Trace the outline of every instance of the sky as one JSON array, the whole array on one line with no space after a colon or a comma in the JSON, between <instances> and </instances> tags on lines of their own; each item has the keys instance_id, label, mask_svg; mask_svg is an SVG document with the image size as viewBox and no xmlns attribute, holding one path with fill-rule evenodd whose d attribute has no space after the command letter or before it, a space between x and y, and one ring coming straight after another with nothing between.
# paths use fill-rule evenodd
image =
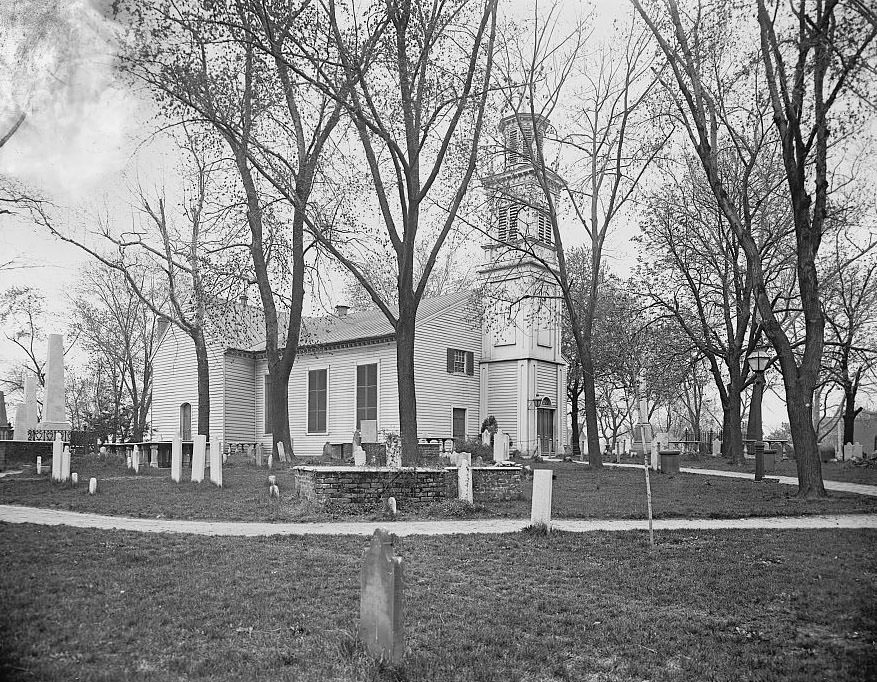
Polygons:
<instances>
[{"instance_id":1,"label":"sky","mask_svg":"<svg viewBox=\"0 0 877 682\"><path fill-rule=\"evenodd\" d=\"M111 16L107 0L6 0L0 4L0 56L0 124L6 125L16 108L28 111L26 121L0 152L0 172L41 191L59 207L62 224L80 238L92 227L97 212L106 211L123 220L131 210L124 197L134 182L158 182L172 174L173 159L152 148L145 150L140 146L156 112L151 102L133 93L113 71L119 27ZM33 285L46 293L49 311L58 330L65 327L71 292L76 292L78 273L89 258L77 247L58 241L36 227L25 217L0 216L0 262L16 257L21 267L0 271L0 293L12 286ZM622 0L599 0L593 3L564 2L562 11L572 18L594 9L595 37L607 33L613 21L627 13L629 4ZM618 230L608 246L610 262L615 271L625 276L635 262L636 252L630 240L636 228L628 223ZM769 426L786 420L778 400L766 399L765 423ZM10 343L0 338L0 365L15 359L17 351ZM511 14L532 12L533 3L514 2Z\"/></svg>"}]
</instances>

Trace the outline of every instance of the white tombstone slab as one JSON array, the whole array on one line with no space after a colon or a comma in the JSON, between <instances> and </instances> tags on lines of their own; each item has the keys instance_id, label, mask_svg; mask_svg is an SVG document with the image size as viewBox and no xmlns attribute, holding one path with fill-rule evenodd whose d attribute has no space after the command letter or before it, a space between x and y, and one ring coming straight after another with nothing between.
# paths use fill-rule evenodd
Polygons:
<instances>
[{"instance_id":1,"label":"white tombstone slab","mask_svg":"<svg viewBox=\"0 0 877 682\"><path fill-rule=\"evenodd\" d=\"M152 468L158 468L158 445L150 445L150 453L149 466Z\"/></svg>"},{"instance_id":2,"label":"white tombstone slab","mask_svg":"<svg viewBox=\"0 0 877 682\"><path fill-rule=\"evenodd\" d=\"M210 478L211 482L221 488L223 484L222 474L223 476L222 467L223 463L222 458L222 442L217 438L213 438L210 443Z\"/></svg>"},{"instance_id":3,"label":"white tombstone slab","mask_svg":"<svg viewBox=\"0 0 877 682\"><path fill-rule=\"evenodd\" d=\"M71 482L74 486L78 484L78 473L74 472L72 473L71 474Z\"/></svg>"},{"instance_id":4,"label":"white tombstone slab","mask_svg":"<svg viewBox=\"0 0 877 682\"><path fill-rule=\"evenodd\" d=\"M71 455L69 447L65 446L63 449L61 457L61 481L65 482L70 479L71 459Z\"/></svg>"},{"instance_id":5,"label":"white tombstone slab","mask_svg":"<svg viewBox=\"0 0 877 682\"><path fill-rule=\"evenodd\" d=\"M132 468L135 474L139 474L140 460L140 450L138 444L134 444L133 448L132 459Z\"/></svg>"},{"instance_id":6,"label":"white tombstone slab","mask_svg":"<svg viewBox=\"0 0 877 682\"><path fill-rule=\"evenodd\" d=\"M721 441L717 438L712 441L712 456L717 457L721 454Z\"/></svg>"},{"instance_id":7,"label":"white tombstone slab","mask_svg":"<svg viewBox=\"0 0 877 682\"><path fill-rule=\"evenodd\" d=\"M273 452L268 455L267 462L267 467L269 470L273 468ZM282 444L278 444L281 445L282 448Z\"/></svg>"},{"instance_id":8,"label":"white tombstone slab","mask_svg":"<svg viewBox=\"0 0 877 682\"><path fill-rule=\"evenodd\" d=\"M453 440L451 439L446 439L443 443L445 453L446 452L453 452L454 450L455 445Z\"/></svg>"},{"instance_id":9,"label":"white tombstone slab","mask_svg":"<svg viewBox=\"0 0 877 682\"><path fill-rule=\"evenodd\" d=\"M377 428L377 420L360 420L360 432L361 442L370 443L378 443Z\"/></svg>"},{"instance_id":10,"label":"white tombstone slab","mask_svg":"<svg viewBox=\"0 0 877 682\"><path fill-rule=\"evenodd\" d=\"M386 442L386 452L387 466L393 468L401 468L402 464L402 460L401 441L398 436L392 435L394 436L388 436Z\"/></svg>"},{"instance_id":11,"label":"white tombstone slab","mask_svg":"<svg viewBox=\"0 0 877 682\"><path fill-rule=\"evenodd\" d=\"M535 469L533 473L532 506L531 504L531 525L538 526L543 526L550 531L551 525L553 470L548 469Z\"/></svg>"},{"instance_id":12,"label":"white tombstone slab","mask_svg":"<svg viewBox=\"0 0 877 682\"><path fill-rule=\"evenodd\" d=\"M391 515L391 516L395 517L397 513L397 503L396 498L391 496L387 500L387 510Z\"/></svg>"},{"instance_id":13,"label":"white tombstone slab","mask_svg":"<svg viewBox=\"0 0 877 682\"><path fill-rule=\"evenodd\" d=\"M651 468L654 472L659 470L659 445L658 441L653 439L651 445Z\"/></svg>"},{"instance_id":14,"label":"white tombstone slab","mask_svg":"<svg viewBox=\"0 0 877 682\"><path fill-rule=\"evenodd\" d=\"M471 464L471 453L458 453L458 498L470 503L474 502L472 473Z\"/></svg>"},{"instance_id":15,"label":"white tombstone slab","mask_svg":"<svg viewBox=\"0 0 877 682\"><path fill-rule=\"evenodd\" d=\"M272 484L269 488L269 496L273 498L279 498L279 488L276 484Z\"/></svg>"},{"instance_id":16,"label":"white tombstone slab","mask_svg":"<svg viewBox=\"0 0 877 682\"><path fill-rule=\"evenodd\" d=\"M60 434L57 434L53 442L52 457L52 481L61 481L62 462L63 454L63 442Z\"/></svg>"},{"instance_id":17,"label":"white tombstone slab","mask_svg":"<svg viewBox=\"0 0 877 682\"><path fill-rule=\"evenodd\" d=\"M205 470L206 448L206 435L202 434L196 434L193 440L193 448L191 478L191 482L199 483L203 482Z\"/></svg>"},{"instance_id":18,"label":"white tombstone slab","mask_svg":"<svg viewBox=\"0 0 877 682\"><path fill-rule=\"evenodd\" d=\"M257 467L263 466L263 447L261 443L257 443L255 447L255 463Z\"/></svg>"},{"instance_id":19,"label":"white tombstone slab","mask_svg":"<svg viewBox=\"0 0 877 682\"><path fill-rule=\"evenodd\" d=\"M843 447L843 459L848 460L852 459L853 455L853 443L845 443Z\"/></svg>"},{"instance_id":20,"label":"white tombstone slab","mask_svg":"<svg viewBox=\"0 0 877 682\"><path fill-rule=\"evenodd\" d=\"M179 435L177 435L172 438L171 455L171 477L172 481L177 483L181 482L182 470L182 441Z\"/></svg>"},{"instance_id":21,"label":"white tombstone slab","mask_svg":"<svg viewBox=\"0 0 877 682\"><path fill-rule=\"evenodd\" d=\"M37 388L36 377L32 375L25 376L24 395L24 404L25 410L24 421L25 435L23 440L27 440L27 430L35 428L37 423L37 401L36 394Z\"/></svg>"},{"instance_id":22,"label":"white tombstone slab","mask_svg":"<svg viewBox=\"0 0 877 682\"><path fill-rule=\"evenodd\" d=\"M36 460L36 473L38 476L42 474L42 457L37 455Z\"/></svg>"},{"instance_id":23,"label":"white tombstone slab","mask_svg":"<svg viewBox=\"0 0 877 682\"><path fill-rule=\"evenodd\" d=\"M491 446L491 432L486 428L482 433L482 444L486 446Z\"/></svg>"},{"instance_id":24,"label":"white tombstone slab","mask_svg":"<svg viewBox=\"0 0 877 682\"><path fill-rule=\"evenodd\" d=\"M286 462L287 459L284 446L282 442L277 442L278 462ZM269 468L271 468L271 462L269 457Z\"/></svg>"},{"instance_id":25,"label":"white tombstone slab","mask_svg":"<svg viewBox=\"0 0 877 682\"><path fill-rule=\"evenodd\" d=\"M130 470L133 466L133 461L132 463L133 458L132 455L128 454L127 456L126 454L126 468Z\"/></svg>"},{"instance_id":26,"label":"white tombstone slab","mask_svg":"<svg viewBox=\"0 0 877 682\"><path fill-rule=\"evenodd\" d=\"M354 466L366 466L366 454L363 448L358 446L353 449Z\"/></svg>"},{"instance_id":27,"label":"white tombstone slab","mask_svg":"<svg viewBox=\"0 0 877 682\"><path fill-rule=\"evenodd\" d=\"M269 486L272 486L276 484L276 475L269 475L268 478L268 482Z\"/></svg>"},{"instance_id":28,"label":"white tombstone slab","mask_svg":"<svg viewBox=\"0 0 877 682\"><path fill-rule=\"evenodd\" d=\"M861 443L857 442L853 444L852 455L854 459L861 459L863 455L863 447Z\"/></svg>"},{"instance_id":29,"label":"white tombstone slab","mask_svg":"<svg viewBox=\"0 0 877 682\"><path fill-rule=\"evenodd\" d=\"M14 428L13 439L17 441L24 441L28 440L28 427L26 423L27 419L26 416L27 412L25 404L22 403L16 406L15 417L15 424Z\"/></svg>"},{"instance_id":30,"label":"white tombstone slab","mask_svg":"<svg viewBox=\"0 0 877 682\"><path fill-rule=\"evenodd\" d=\"M45 367L45 387L43 405L43 417L37 428L65 430L70 430L71 426L66 420L65 386L64 379L64 357L63 336L59 334L49 334L47 342L47 359Z\"/></svg>"},{"instance_id":31,"label":"white tombstone slab","mask_svg":"<svg viewBox=\"0 0 877 682\"><path fill-rule=\"evenodd\" d=\"M509 434L505 432L497 432L494 437L493 454L494 461L499 462L509 460L510 440Z\"/></svg>"},{"instance_id":32,"label":"white tombstone slab","mask_svg":"<svg viewBox=\"0 0 877 682\"><path fill-rule=\"evenodd\" d=\"M89 494L92 495L96 494L97 490L97 479L93 477L89 479Z\"/></svg>"}]
</instances>

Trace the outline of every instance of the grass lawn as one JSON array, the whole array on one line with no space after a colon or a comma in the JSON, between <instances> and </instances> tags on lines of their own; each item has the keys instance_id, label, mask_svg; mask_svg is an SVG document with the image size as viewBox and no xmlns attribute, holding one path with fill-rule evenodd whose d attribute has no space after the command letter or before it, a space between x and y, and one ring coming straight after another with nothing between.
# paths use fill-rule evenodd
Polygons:
<instances>
[{"instance_id":1,"label":"grass lawn","mask_svg":"<svg viewBox=\"0 0 877 682\"><path fill-rule=\"evenodd\" d=\"M656 549L650 552L643 533L542 535L528 532L496 536L410 537L398 542L397 551L405 560L406 653L399 668L380 667L365 656L355 638L359 601L359 566L366 539L348 537L212 538L0 524L2 580L0 584L0 679L9 680L477 680L482 681L589 680L596 682L703 680L873 680L877 674L877 531L806 531L660 532Z\"/></svg>"},{"instance_id":2,"label":"grass lawn","mask_svg":"<svg viewBox=\"0 0 877 682\"><path fill-rule=\"evenodd\" d=\"M292 498L293 476L288 470L274 470L281 493L280 501L268 498L267 470L246 466L226 466L222 490L208 483L195 484L185 481L174 485L167 470L145 469L146 474L130 475L121 464L89 456L74 460L72 468L80 473L80 485L54 484L45 475L37 479L32 471L0 479L0 503L52 507L84 512L152 518L216 519L254 521L322 521L334 519L384 520L381 502L370 505L339 505L326 508ZM656 518L734 518L746 516L801 515L833 513L877 513L877 498L837 493L824 500L797 500L794 487L767 480L761 482L684 474L672 476L652 473L650 477L653 497L653 513ZM577 518L646 518L647 512L643 471L607 468L597 472L576 463L538 464L555 470L553 512L556 517ZM418 507L400 505L399 520L458 517L528 517L530 512L530 484L526 484L524 500L481 504L470 507L451 501ZM94 496L87 495L87 480L91 475L99 478L99 493Z\"/></svg>"},{"instance_id":3,"label":"grass lawn","mask_svg":"<svg viewBox=\"0 0 877 682\"><path fill-rule=\"evenodd\" d=\"M824 480L877 485L877 461L873 461L869 466L856 465L851 462L830 462L822 463L822 474ZM685 467L715 469L731 471L739 471L754 474L755 470L755 459L747 460L743 467L736 466L723 458L701 457L696 459L681 459L681 466ZM797 477L796 461L792 460L785 460L776 462L776 469L767 474Z\"/></svg>"}]
</instances>

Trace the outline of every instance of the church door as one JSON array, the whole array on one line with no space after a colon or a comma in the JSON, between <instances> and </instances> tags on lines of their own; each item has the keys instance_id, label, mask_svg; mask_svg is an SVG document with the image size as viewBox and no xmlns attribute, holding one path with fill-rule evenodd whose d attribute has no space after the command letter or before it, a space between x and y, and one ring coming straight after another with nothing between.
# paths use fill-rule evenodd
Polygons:
<instances>
[{"instance_id":1,"label":"church door","mask_svg":"<svg viewBox=\"0 0 877 682\"><path fill-rule=\"evenodd\" d=\"M553 454L555 452L554 439L554 407L550 408L540 407L537 411L537 439L540 453L543 455Z\"/></svg>"}]
</instances>

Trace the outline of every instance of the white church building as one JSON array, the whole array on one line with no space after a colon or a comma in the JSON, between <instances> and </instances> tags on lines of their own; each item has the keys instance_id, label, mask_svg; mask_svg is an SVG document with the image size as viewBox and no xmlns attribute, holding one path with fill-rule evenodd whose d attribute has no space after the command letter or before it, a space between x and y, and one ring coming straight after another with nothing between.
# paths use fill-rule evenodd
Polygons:
<instances>
[{"instance_id":1,"label":"white church building","mask_svg":"<svg viewBox=\"0 0 877 682\"><path fill-rule=\"evenodd\" d=\"M422 300L416 318L415 377L419 439L477 438L483 419L493 414L501 431L509 434L512 449L528 455L562 453L566 442L566 362L561 353L561 302L541 260L551 263L556 259L548 215L538 207L539 190L525 154L527 137L544 133L548 121L511 116L500 123L507 147L500 172L484 180L493 204L492 238L485 244L478 291L455 293ZM338 305L335 315L303 320L302 341L289 379L289 421L294 453L301 458L321 456L325 444L348 444L362 420L376 420L378 431L399 432L399 413L394 329L379 310L352 312ZM234 333L214 331L207 336L210 376L210 437L233 443L273 445L266 404L267 366L261 311L241 302L230 306L228 315L235 317ZM150 422L154 440L167 439L179 432L188 441L197 429L197 386L195 349L191 339L173 325L162 325L153 365L153 394Z\"/></svg>"}]
</instances>

